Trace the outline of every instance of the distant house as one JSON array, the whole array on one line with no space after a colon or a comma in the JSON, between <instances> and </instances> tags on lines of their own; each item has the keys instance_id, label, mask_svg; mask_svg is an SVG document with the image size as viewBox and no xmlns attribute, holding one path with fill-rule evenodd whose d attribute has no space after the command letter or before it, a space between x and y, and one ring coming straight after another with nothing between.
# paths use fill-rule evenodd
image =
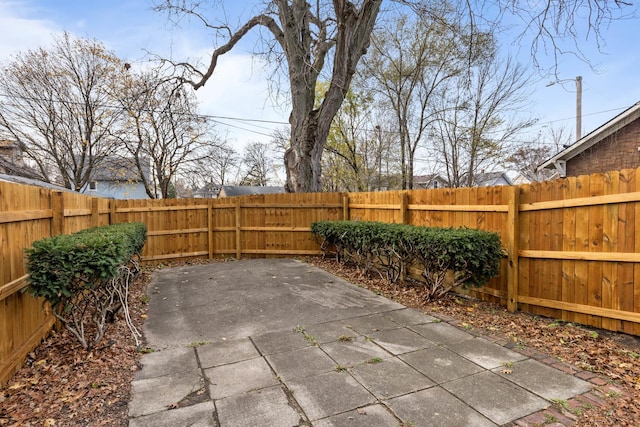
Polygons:
<instances>
[{"instance_id":1,"label":"distant house","mask_svg":"<svg viewBox=\"0 0 640 427\"><path fill-rule=\"evenodd\" d=\"M136 166L133 158L114 157L108 157L93 168L90 181L80 192L89 195L100 197L118 199L147 199L148 197L139 171ZM146 161L144 171L146 179L150 179L150 163Z\"/></svg>"},{"instance_id":2,"label":"distant house","mask_svg":"<svg viewBox=\"0 0 640 427\"><path fill-rule=\"evenodd\" d=\"M527 177L520 173L516 173L514 177L510 177L510 179L513 185L520 185L527 184L531 183L531 180L527 178Z\"/></svg>"},{"instance_id":3,"label":"distant house","mask_svg":"<svg viewBox=\"0 0 640 427\"><path fill-rule=\"evenodd\" d=\"M449 187L447 180L438 174L431 174L427 175L419 175L413 177L413 189L429 189L442 188Z\"/></svg>"},{"instance_id":4,"label":"distant house","mask_svg":"<svg viewBox=\"0 0 640 427\"><path fill-rule=\"evenodd\" d=\"M268 186L222 186L222 188L220 189L218 197L221 198L229 197L250 195L269 194L276 194L285 193L284 187Z\"/></svg>"},{"instance_id":5,"label":"distant house","mask_svg":"<svg viewBox=\"0 0 640 427\"><path fill-rule=\"evenodd\" d=\"M0 181L40 187L45 188L52 190L59 191L72 192L72 191L62 186L27 177L15 175L5 174L0 174Z\"/></svg>"},{"instance_id":6,"label":"distant house","mask_svg":"<svg viewBox=\"0 0 640 427\"><path fill-rule=\"evenodd\" d=\"M474 182L475 186L480 187L488 187L509 185L513 184L506 172L483 172L475 175Z\"/></svg>"},{"instance_id":7,"label":"distant house","mask_svg":"<svg viewBox=\"0 0 640 427\"><path fill-rule=\"evenodd\" d=\"M608 172L608 171L640 167L640 101L571 145L567 147L540 165L537 169L556 169L561 177Z\"/></svg>"},{"instance_id":8,"label":"distant house","mask_svg":"<svg viewBox=\"0 0 640 427\"><path fill-rule=\"evenodd\" d=\"M209 183L193 192L193 198L218 198L222 186L218 184L213 183Z\"/></svg>"}]
</instances>

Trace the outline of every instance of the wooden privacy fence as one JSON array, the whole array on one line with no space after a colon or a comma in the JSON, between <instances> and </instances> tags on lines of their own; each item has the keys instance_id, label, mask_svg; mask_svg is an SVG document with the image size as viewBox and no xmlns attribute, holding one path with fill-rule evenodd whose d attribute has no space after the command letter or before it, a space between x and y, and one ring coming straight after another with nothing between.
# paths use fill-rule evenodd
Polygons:
<instances>
[{"instance_id":1,"label":"wooden privacy fence","mask_svg":"<svg viewBox=\"0 0 640 427\"><path fill-rule=\"evenodd\" d=\"M597 327L640 335L640 224L640 190L635 184L640 169L592 175L513 187L493 187L360 193L277 194L221 199L112 200L0 182L0 240L2 244L0 263L0 383L4 383L21 364L26 354L39 343L55 322L40 303L21 291L27 285L23 251L35 240L62 233L69 233L93 226L114 223L141 221L147 224L149 237L143 253L143 261L154 263L196 257L272 257L314 255L320 254L319 245L309 231L312 221L346 219L404 223L423 226L466 227L494 231L500 234L507 255L501 265L500 274L484 287L469 292L484 299L505 304L512 310L516 309Z\"/></svg>"}]
</instances>

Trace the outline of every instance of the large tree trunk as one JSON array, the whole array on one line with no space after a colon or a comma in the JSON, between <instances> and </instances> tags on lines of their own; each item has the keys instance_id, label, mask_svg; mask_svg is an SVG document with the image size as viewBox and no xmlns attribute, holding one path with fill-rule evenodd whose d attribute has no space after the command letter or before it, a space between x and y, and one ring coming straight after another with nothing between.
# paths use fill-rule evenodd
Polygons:
<instances>
[{"instance_id":1,"label":"large tree trunk","mask_svg":"<svg viewBox=\"0 0 640 427\"><path fill-rule=\"evenodd\" d=\"M314 108L315 88L319 69L305 69L308 64L296 64L301 58L288 56L293 110L290 117L291 129L291 145L285 154L285 165L287 172L286 190L290 192L321 192L322 163L321 159L332 121L345 98L359 59L365 54L380 6L382 0L364 0L359 10L351 2L343 0L333 0L334 8L337 21L337 31L333 61L333 69L331 83L319 108Z\"/></svg>"},{"instance_id":2,"label":"large tree trunk","mask_svg":"<svg viewBox=\"0 0 640 427\"><path fill-rule=\"evenodd\" d=\"M321 158L331 124L346 95L358 62L366 52L382 0L361 0L359 7L349 0L333 0L334 16L317 16L328 9L318 3L314 7L305 0L272 0L266 4L276 7L268 13L253 17L234 33L230 31L228 41L214 50L207 70L203 72L188 64L178 64L197 76L197 80L181 77L181 81L192 85L195 90L201 87L210 79L217 65L218 58L228 52L254 27L262 26L268 29L282 49L287 63L290 85L292 110L289 121L291 125L291 145L285 154L285 166L287 173L286 189L290 192L321 192ZM315 93L318 76L323 70L328 52L333 48L333 65L330 85L320 106L315 105ZM196 13L179 3L168 2L166 6L160 7L185 13Z\"/></svg>"}]
</instances>

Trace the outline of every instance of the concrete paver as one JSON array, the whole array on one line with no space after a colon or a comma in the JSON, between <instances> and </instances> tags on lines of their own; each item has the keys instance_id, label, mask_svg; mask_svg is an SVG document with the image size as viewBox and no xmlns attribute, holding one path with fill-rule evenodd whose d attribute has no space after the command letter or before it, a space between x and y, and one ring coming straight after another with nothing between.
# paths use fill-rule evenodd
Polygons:
<instances>
[{"instance_id":1,"label":"concrete paver","mask_svg":"<svg viewBox=\"0 0 640 427\"><path fill-rule=\"evenodd\" d=\"M345 426L354 427L398 427L398 420L382 405L378 404L361 408L317 421L313 423L313 427L341 427Z\"/></svg>"},{"instance_id":2,"label":"concrete paver","mask_svg":"<svg viewBox=\"0 0 640 427\"><path fill-rule=\"evenodd\" d=\"M375 402L376 398L372 395L347 372L329 372L324 374L289 382L287 385L300 405L311 421L335 415L361 407Z\"/></svg>"},{"instance_id":3,"label":"concrete paver","mask_svg":"<svg viewBox=\"0 0 640 427\"><path fill-rule=\"evenodd\" d=\"M533 393L526 390L490 371L486 371L443 384L442 387L497 424L501 425L513 420L520 418L549 406L548 402Z\"/></svg>"},{"instance_id":4,"label":"concrete paver","mask_svg":"<svg viewBox=\"0 0 640 427\"><path fill-rule=\"evenodd\" d=\"M154 413L165 410L170 406L176 404L184 399L191 394L198 391L204 386L204 382L201 376L194 373L184 372L179 374L162 376L146 379L132 381L132 399L129 404L129 417L137 417Z\"/></svg>"},{"instance_id":5,"label":"concrete paver","mask_svg":"<svg viewBox=\"0 0 640 427\"><path fill-rule=\"evenodd\" d=\"M306 339L305 340L305 335L295 330L299 326L297 325L286 330L266 333L253 337L253 341L263 355L269 355L287 351L309 347L313 344Z\"/></svg>"},{"instance_id":6,"label":"concrete paver","mask_svg":"<svg viewBox=\"0 0 640 427\"><path fill-rule=\"evenodd\" d=\"M345 366L352 366L370 361L376 358L382 359L392 357L392 355L377 345L372 341L361 336L349 341L335 341L322 345L322 349L338 364Z\"/></svg>"},{"instance_id":7,"label":"concrete paver","mask_svg":"<svg viewBox=\"0 0 640 427\"><path fill-rule=\"evenodd\" d=\"M492 343L482 338L475 338L472 340L465 340L446 347L486 369L492 369L528 358L523 355Z\"/></svg>"},{"instance_id":8,"label":"concrete paver","mask_svg":"<svg viewBox=\"0 0 640 427\"><path fill-rule=\"evenodd\" d=\"M290 405L284 391L278 386L268 388L237 395L220 400L216 402L218 410L218 418L221 426L238 427L277 426L290 427L297 426L302 418L300 414Z\"/></svg>"},{"instance_id":9,"label":"concrete paver","mask_svg":"<svg viewBox=\"0 0 640 427\"><path fill-rule=\"evenodd\" d=\"M466 426L471 427L493 427L497 425L492 422L451 394L439 387L434 387L422 391L393 399L388 402L389 407L408 425L438 427Z\"/></svg>"},{"instance_id":10,"label":"concrete paver","mask_svg":"<svg viewBox=\"0 0 640 427\"><path fill-rule=\"evenodd\" d=\"M307 347L307 348L285 352L267 356L267 360L280 377L285 382L302 377L309 377L334 370L337 364L318 347Z\"/></svg>"},{"instance_id":11,"label":"concrete paver","mask_svg":"<svg viewBox=\"0 0 640 427\"><path fill-rule=\"evenodd\" d=\"M397 358L392 358L376 363L367 363L356 366L350 370L354 377L379 399L383 400L427 388L432 386L435 383Z\"/></svg>"},{"instance_id":12,"label":"concrete paver","mask_svg":"<svg viewBox=\"0 0 640 427\"><path fill-rule=\"evenodd\" d=\"M370 336L373 340L376 343L392 354L397 355L435 346L433 342L406 328L397 329L371 333Z\"/></svg>"},{"instance_id":13,"label":"concrete paver","mask_svg":"<svg viewBox=\"0 0 640 427\"><path fill-rule=\"evenodd\" d=\"M158 352L153 352L146 355L144 359L144 365L145 369L135 373L135 380L140 380L172 375L177 375L184 372L199 375L199 369L197 360L193 348L185 347L177 347Z\"/></svg>"},{"instance_id":14,"label":"concrete paver","mask_svg":"<svg viewBox=\"0 0 640 427\"><path fill-rule=\"evenodd\" d=\"M484 371L482 367L443 347L432 347L426 349L404 354L398 357L437 383L443 383Z\"/></svg>"},{"instance_id":15,"label":"concrete paver","mask_svg":"<svg viewBox=\"0 0 640 427\"><path fill-rule=\"evenodd\" d=\"M247 360L240 362L205 369L204 373L208 381L209 393L212 399L218 399L238 394L252 390L278 385L279 382L273 374L267 363L261 358Z\"/></svg>"},{"instance_id":16,"label":"concrete paver","mask_svg":"<svg viewBox=\"0 0 640 427\"><path fill-rule=\"evenodd\" d=\"M447 323L440 322L436 323L432 323L414 326L411 326L411 329L438 345L451 346L462 341L473 339L474 337L468 333L453 326Z\"/></svg>"},{"instance_id":17,"label":"concrete paver","mask_svg":"<svg viewBox=\"0 0 640 427\"><path fill-rule=\"evenodd\" d=\"M398 323L388 318L382 314L372 314L372 315L350 318L348 324L348 328L362 335L369 335L375 332L397 329L399 328Z\"/></svg>"},{"instance_id":18,"label":"concrete paver","mask_svg":"<svg viewBox=\"0 0 640 427\"><path fill-rule=\"evenodd\" d=\"M129 422L129 427L147 427L151 426L158 427L174 427L178 426L201 427L216 427L217 425L213 415L215 411L214 405L212 401L207 401L190 406L176 409L169 411L165 411L159 412L133 419Z\"/></svg>"},{"instance_id":19,"label":"concrete paver","mask_svg":"<svg viewBox=\"0 0 640 427\"><path fill-rule=\"evenodd\" d=\"M259 353L249 338L244 339L205 344L196 348L200 363L202 368L208 368L221 365L238 362L259 357Z\"/></svg>"},{"instance_id":20,"label":"concrete paver","mask_svg":"<svg viewBox=\"0 0 640 427\"><path fill-rule=\"evenodd\" d=\"M413 309L405 308L406 309L397 310L384 313L384 317L390 319L398 324L402 326L408 326L424 324L434 322L439 320L434 317L430 316Z\"/></svg>"},{"instance_id":21,"label":"concrete paver","mask_svg":"<svg viewBox=\"0 0 640 427\"><path fill-rule=\"evenodd\" d=\"M528 359L510 365L509 374L504 374L502 368L496 369L495 372L502 375L506 379L548 400L557 399L567 399L586 392L592 389L591 384L569 375L558 375L558 370L534 360ZM549 380L553 377L553 381Z\"/></svg>"},{"instance_id":22,"label":"concrete paver","mask_svg":"<svg viewBox=\"0 0 640 427\"><path fill-rule=\"evenodd\" d=\"M399 425L460 426L489 426L509 423L553 405L552 399L568 399L591 389L591 384L434 318L393 302L296 260L247 260L156 271L149 289L150 307L144 330L148 346L158 351L142 356L142 367L132 384L132 396L129 406L130 426L212 426L221 427L252 426L395 426Z\"/></svg>"}]
</instances>

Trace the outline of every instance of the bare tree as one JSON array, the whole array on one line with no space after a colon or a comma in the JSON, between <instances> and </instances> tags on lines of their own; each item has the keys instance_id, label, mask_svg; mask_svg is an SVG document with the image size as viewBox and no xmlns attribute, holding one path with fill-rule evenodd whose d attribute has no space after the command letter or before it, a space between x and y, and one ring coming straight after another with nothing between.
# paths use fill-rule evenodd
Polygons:
<instances>
[{"instance_id":1,"label":"bare tree","mask_svg":"<svg viewBox=\"0 0 640 427\"><path fill-rule=\"evenodd\" d=\"M195 160L187 170L188 172L185 177L193 188L197 188L206 184L233 185L237 183L236 179L240 172L239 170L241 158L239 154L224 140L214 139L208 142L198 153Z\"/></svg>"},{"instance_id":2,"label":"bare tree","mask_svg":"<svg viewBox=\"0 0 640 427\"><path fill-rule=\"evenodd\" d=\"M100 43L94 40L77 39L66 33L54 39L51 48L41 48L17 54L0 72L0 87L3 97L0 101L0 138L15 140L28 160L35 166L40 179L53 183L61 183L67 188L79 191L87 185L95 167L118 148L108 131L119 119L119 111L113 108L113 89L119 76L124 70L122 62Z\"/></svg>"},{"instance_id":3,"label":"bare tree","mask_svg":"<svg viewBox=\"0 0 640 427\"><path fill-rule=\"evenodd\" d=\"M557 174L556 170L546 169L538 170L538 166L558 152L568 146L572 140L571 132L565 127L545 127L543 132L538 135L538 141L532 142L524 142L517 144L509 149L507 157L505 160L506 164L514 169L530 181L538 182L554 178Z\"/></svg>"},{"instance_id":4,"label":"bare tree","mask_svg":"<svg viewBox=\"0 0 640 427\"><path fill-rule=\"evenodd\" d=\"M181 64L187 71L187 76L182 80L197 89L205 84L213 74L220 56L230 51L254 27L265 27L273 37L286 61L291 97L291 112L289 120L291 127L290 145L285 154L285 165L287 176L286 187L289 192L321 191L321 158L332 120L345 97L359 60L369 46L369 38L379 12L382 0L363 0L357 3L345 0L334 0L329 4L319 1L313 4L303 0L273 0L268 2L264 12L253 17L235 31L227 25L216 25L208 20L194 7L187 7L183 2L167 0L159 9L181 14L189 14L200 19L220 37L225 39L213 52L209 66L203 72L190 64ZM318 78L328 60L332 61L331 83L320 106L315 105L315 89Z\"/></svg>"},{"instance_id":5,"label":"bare tree","mask_svg":"<svg viewBox=\"0 0 640 427\"><path fill-rule=\"evenodd\" d=\"M266 186L269 184L270 178L274 171L274 160L269 156L270 148L268 144L256 142L247 146L244 153L243 160L245 171L241 180L241 185Z\"/></svg>"},{"instance_id":6,"label":"bare tree","mask_svg":"<svg viewBox=\"0 0 640 427\"><path fill-rule=\"evenodd\" d=\"M120 102L126 113L123 117L121 129L116 135L126 149L126 156L132 156L147 194L151 198L167 198L174 189L171 182L190 162L194 161L199 150L206 142L210 134L210 127L206 120L198 115L196 97L184 87L163 78L160 70L152 70L136 75L132 74L123 79L124 88L120 92Z\"/></svg>"},{"instance_id":7,"label":"bare tree","mask_svg":"<svg viewBox=\"0 0 640 427\"><path fill-rule=\"evenodd\" d=\"M491 168L497 162L504 158L506 145L521 131L532 125L534 121L520 116L526 106L529 77L525 69L508 58L504 60L494 55L490 55L450 85L450 90L443 99L447 106L439 109L439 120L435 122L434 133L435 148L450 185L454 187L469 186L474 185L477 173L486 168Z\"/></svg>"},{"instance_id":8,"label":"bare tree","mask_svg":"<svg viewBox=\"0 0 640 427\"><path fill-rule=\"evenodd\" d=\"M230 51L254 28L264 28L272 37L273 43L266 42L266 52L275 54L288 75L291 104L290 122L291 126L290 145L284 156L287 178L286 187L288 191L319 191L321 187L321 158L332 121L345 97L359 61L369 45L370 37L380 11L382 0L362 0L356 1L340 0L308 2L304 0L272 0L264 2L264 10L234 29L227 23L208 18L199 6L207 2L182 0L164 0L157 9L177 16L190 15L213 31L218 40L206 68L198 69L197 64L173 63L184 71L178 79L199 89L212 77L220 57ZM583 23L587 31L598 34L600 27L609 23L614 17L615 8L628 4L621 0L600 0L543 2L538 6L530 3L502 0L497 4L482 2L452 2L466 11L470 47L479 41L478 23L502 19L507 13L523 19L523 34L533 36L532 51L534 56L543 49L540 45L548 40L556 54L563 53L556 40L573 39L579 52L577 22ZM395 0L398 4L410 6L423 16L431 15L437 18L441 3L415 0ZM331 84L322 103L316 107L314 91L319 76L331 61L330 79ZM223 6L221 1L211 1L213 6Z\"/></svg>"},{"instance_id":9,"label":"bare tree","mask_svg":"<svg viewBox=\"0 0 640 427\"><path fill-rule=\"evenodd\" d=\"M468 54L467 39L453 22L455 16L445 3L436 12L435 5L431 14L412 18L403 14L393 17L389 22L373 33L371 53L363 61L364 75L370 83L371 90L376 92L380 101L389 106L395 120L395 130L398 136L401 161L402 189L412 189L416 151L423 140L427 130L436 117L438 103L433 101L441 96L448 80L461 73L467 64Z\"/></svg>"}]
</instances>

